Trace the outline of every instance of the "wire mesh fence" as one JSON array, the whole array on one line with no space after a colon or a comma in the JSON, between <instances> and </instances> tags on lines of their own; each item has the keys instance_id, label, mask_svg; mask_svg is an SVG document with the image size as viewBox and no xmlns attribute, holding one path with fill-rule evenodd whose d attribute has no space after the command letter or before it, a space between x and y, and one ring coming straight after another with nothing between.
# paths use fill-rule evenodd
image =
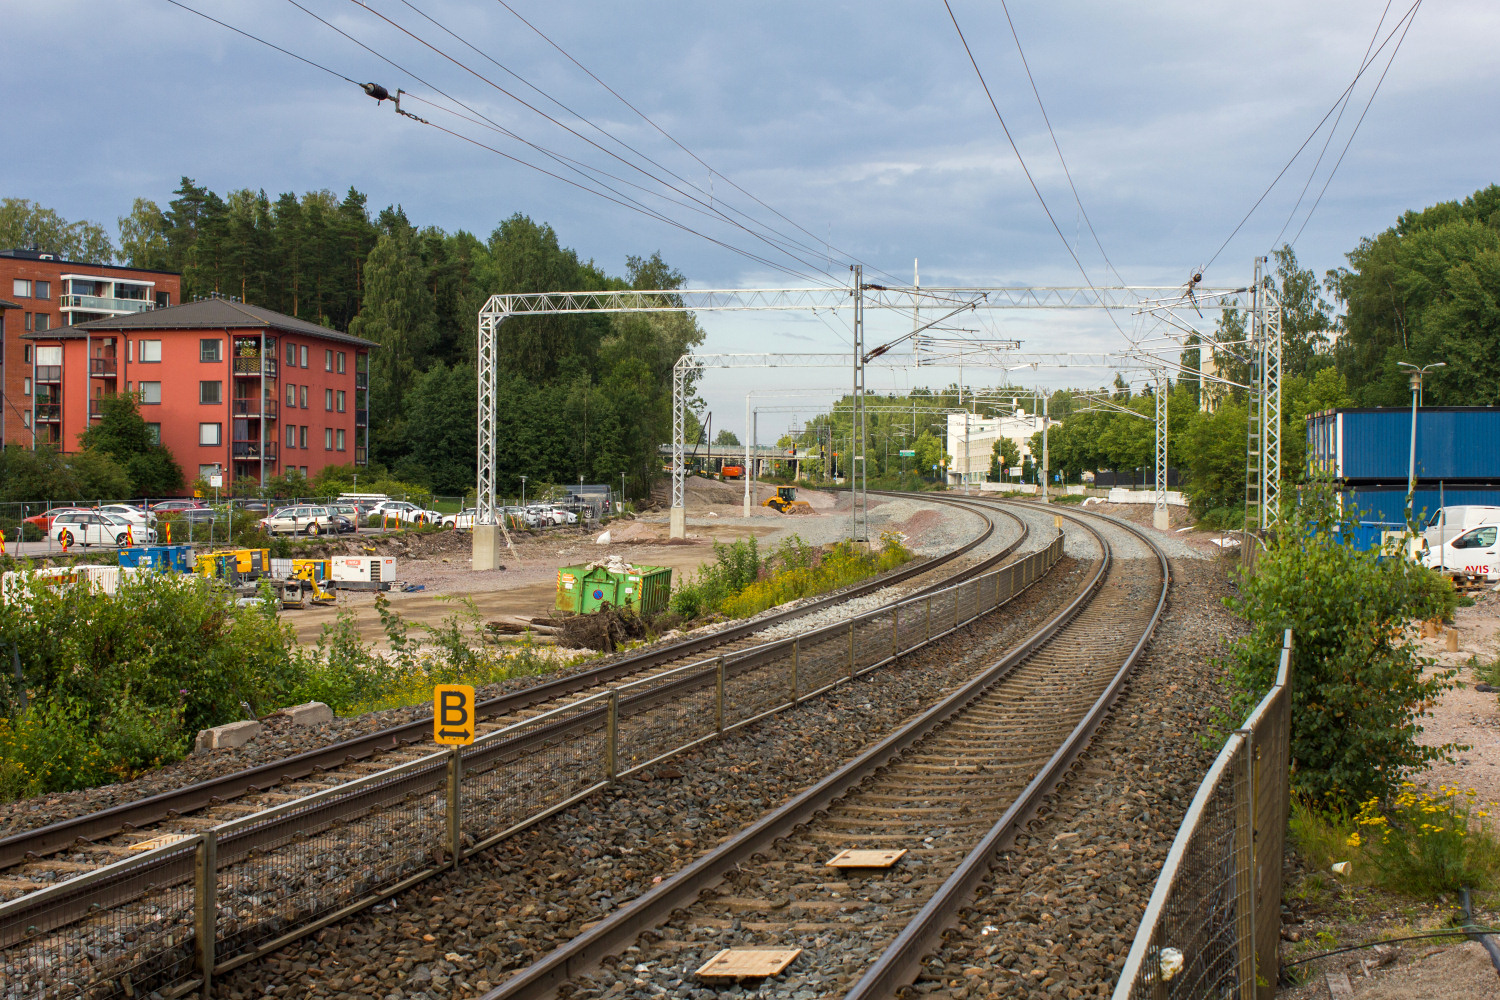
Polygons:
<instances>
[{"instance_id":1,"label":"wire mesh fence","mask_svg":"<svg viewBox=\"0 0 1500 1000\"><path fill-rule=\"evenodd\" d=\"M1293 635L1286 630L1275 684L1226 742L1199 787L1174 840L1113 993L1114 1000L1171 1000L1204 997L1271 1000L1277 983L1283 848L1290 800L1289 759Z\"/></svg>"},{"instance_id":2,"label":"wire mesh fence","mask_svg":"<svg viewBox=\"0 0 1500 1000\"><path fill-rule=\"evenodd\" d=\"M331 921L394 894L627 775L870 671L972 620L1023 590L1062 557L1061 534L1046 547L1001 570L795 636L681 666L611 688L479 737L472 745L441 751L248 815L116 864L0 904L0 997L74 996L105 998L179 994Z\"/></svg>"}]
</instances>

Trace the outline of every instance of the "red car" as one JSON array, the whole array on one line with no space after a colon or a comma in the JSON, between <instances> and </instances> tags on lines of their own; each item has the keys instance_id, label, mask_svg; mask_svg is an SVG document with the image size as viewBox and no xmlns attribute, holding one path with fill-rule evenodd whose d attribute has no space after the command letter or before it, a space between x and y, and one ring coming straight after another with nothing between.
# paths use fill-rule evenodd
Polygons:
<instances>
[{"instance_id":1,"label":"red car","mask_svg":"<svg viewBox=\"0 0 1500 1000\"><path fill-rule=\"evenodd\" d=\"M50 530L53 520L58 516L65 513L87 510L88 508L73 506L64 506L51 509L42 514L26 518L24 522L36 526L41 532L45 533Z\"/></svg>"},{"instance_id":2,"label":"red car","mask_svg":"<svg viewBox=\"0 0 1500 1000\"><path fill-rule=\"evenodd\" d=\"M195 509L207 509L207 505L196 499L182 499L178 500L167 500L155 504L150 508L154 512L171 512Z\"/></svg>"}]
</instances>

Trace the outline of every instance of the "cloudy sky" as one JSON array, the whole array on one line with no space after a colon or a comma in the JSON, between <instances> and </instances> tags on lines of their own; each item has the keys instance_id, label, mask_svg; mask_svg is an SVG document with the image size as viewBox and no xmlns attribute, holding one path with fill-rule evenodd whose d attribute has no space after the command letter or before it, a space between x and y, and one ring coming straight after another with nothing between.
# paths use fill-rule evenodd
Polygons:
<instances>
[{"instance_id":1,"label":"cloudy sky","mask_svg":"<svg viewBox=\"0 0 1500 1000\"><path fill-rule=\"evenodd\" d=\"M400 202L414 222L484 234L517 210L554 225L564 242L618 274L627 255L659 250L698 287L798 286L845 279L850 259L908 281L919 257L923 284L1075 285L1086 281L1067 250L1071 245L1091 283L1115 283L1064 176L999 4L951 0L996 102L1063 235L1050 223L997 122L941 0L900 3L592 3L478 0L301 0L212 0L183 2L345 75L452 107L439 90L525 141L620 178L604 182L679 226L609 201L379 106L351 84L209 22L165 0L0 0L0 85L9 99L0 192L113 226L137 195L165 204L182 174L216 190L361 189L373 208ZM1009 11L1083 204L1113 267L1126 283L1176 285L1212 259L1207 284L1243 284L1255 256L1297 233L1399 40L1402 46L1296 249L1320 273L1405 210L1464 196L1497 180L1500 5L1476 0L1424 3L1408 23L1409 0L1184 4L1011 0ZM848 344L840 316L705 314L706 351L839 351ZM1004 313L963 323L1044 351L1112 349L1121 335L1098 314ZM844 370L711 374L703 388L721 426L740 427L746 391L842 385ZM1305 196L1301 196L1328 133L1326 124L1228 246L1219 247L1356 75L1374 36L1383 46L1362 78ZM433 122L585 184L581 177L520 142L413 99L403 105ZM806 246L795 259L724 221L739 210ZM876 388L953 382L956 371L874 372ZM1107 376L1075 370L1011 374L1016 382L1096 385ZM494 87L493 82L599 143L591 146ZM645 121L560 52L561 48L652 120ZM314 13L401 66L399 70L310 16ZM1002 375L969 369L966 383L993 386ZM872 320L872 340L910 320ZM707 236L791 270L792 274L709 242ZM815 405L816 392L760 405ZM776 211L776 216L730 186L726 177Z\"/></svg>"}]
</instances>

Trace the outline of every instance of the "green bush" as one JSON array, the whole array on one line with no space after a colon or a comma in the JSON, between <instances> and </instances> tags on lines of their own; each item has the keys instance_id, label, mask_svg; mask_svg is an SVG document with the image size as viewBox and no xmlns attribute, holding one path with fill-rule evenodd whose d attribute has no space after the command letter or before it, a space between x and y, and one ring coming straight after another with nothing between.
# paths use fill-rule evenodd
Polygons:
<instances>
[{"instance_id":1,"label":"green bush","mask_svg":"<svg viewBox=\"0 0 1500 1000\"><path fill-rule=\"evenodd\" d=\"M1434 662L1419 655L1408 622L1440 616L1452 603L1450 583L1405 558L1381 558L1378 550L1359 550L1340 539L1352 536L1352 524L1337 534L1338 513L1327 489L1314 488L1260 558L1254 574L1240 578L1240 596L1227 601L1252 626L1248 635L1235 641L1224 661L1233 701L1225 719L1226 728L1244 717L1274 681L1284 628L1294 629L1295 649L1291 746L1293 789L1320 809L1354 810L1371 798L1386 798L1408 774L1446 756L1453 748L1419 744L1419 720L1425 706L1453 684L1454 670L1423 671Z\"/></svg>"}]
</instances>

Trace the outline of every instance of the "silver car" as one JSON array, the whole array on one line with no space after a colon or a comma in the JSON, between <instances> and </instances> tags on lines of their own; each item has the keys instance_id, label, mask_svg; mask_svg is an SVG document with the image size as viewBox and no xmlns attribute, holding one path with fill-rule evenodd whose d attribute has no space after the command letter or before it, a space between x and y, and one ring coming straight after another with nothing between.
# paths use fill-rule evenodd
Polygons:
<instances>
[{"instance_id":1,"label":"silver car","mask_svg":"<svg viewBox=\"0 0 1500 1000\"><path fill-rule=\"evenodd\" d=\"M321 506L290 506L277 511L258 523L269 534L292 534L303 533L314 536L324 533L336 533L337 529L334 520L334 512L327 507Z\"/></svg>"}]
</instances>

